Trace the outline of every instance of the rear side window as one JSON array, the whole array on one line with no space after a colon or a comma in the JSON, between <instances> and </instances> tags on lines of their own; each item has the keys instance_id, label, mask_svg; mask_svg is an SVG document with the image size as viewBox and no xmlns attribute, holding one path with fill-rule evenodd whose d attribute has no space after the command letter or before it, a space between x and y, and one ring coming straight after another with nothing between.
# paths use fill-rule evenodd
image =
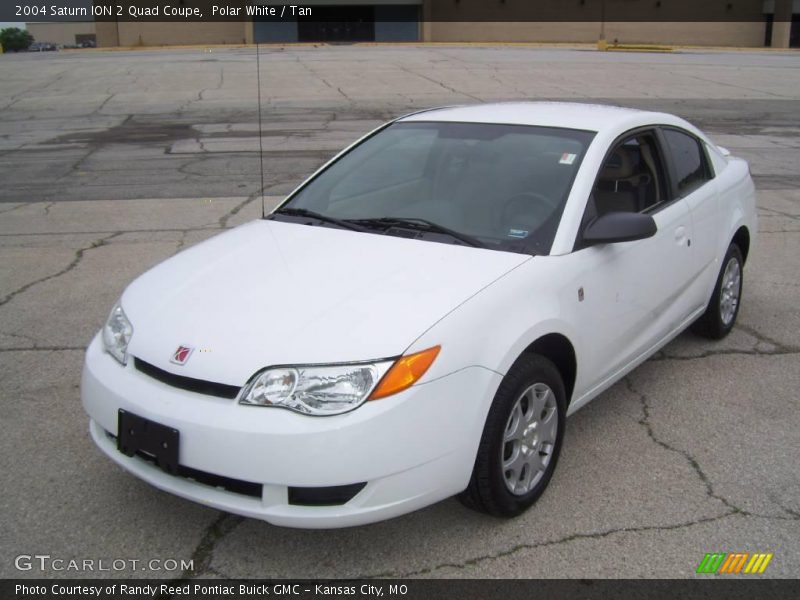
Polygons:
<instances>
[{"instance_id":1,"label":"rear side window","mask_svg":"<svg viewBox=\"0 0 800 600\"><path fill-rule=\"evenodd\" d=\"M673 159L679 195L686 196L710 179L705 156L701 148L699 140L692 136L674 129L665 129L663 132Z\"/></svg>"}]
</instances>

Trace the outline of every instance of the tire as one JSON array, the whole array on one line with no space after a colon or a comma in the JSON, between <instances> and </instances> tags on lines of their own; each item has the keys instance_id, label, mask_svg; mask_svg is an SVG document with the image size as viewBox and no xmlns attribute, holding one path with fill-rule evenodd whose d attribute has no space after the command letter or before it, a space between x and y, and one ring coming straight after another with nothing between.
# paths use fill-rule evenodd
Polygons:
<instances>
[{"instance_id":1,"label":"tire","mask_svg":"<svg viewBox=\"0 0 800 600\"><path fill-rule=\"evenodd\" d=\"M539 355L525 354L516 361L501 382L486 420L470 482L466 490L458 496L466 507L500 517L515 517L534 504L546 488L556 467L564 435L566 412L566 397L564 383L558 370L550 360Z\"/></svg>"},{"instance_id":2,"label":"tire","mask_svg":"<svg viewBox=\"0 0 800 600\"><path fill-rule=\"evenodd\" d=\"M740 308L743 285L743 270L744 262L742 254L738 246L733 242L725 254L713 293L705 311L701 316L692 326L692 331L698 335L711 339L721 339L728 335L734 326Z\"/></svg>"}]
</instances>

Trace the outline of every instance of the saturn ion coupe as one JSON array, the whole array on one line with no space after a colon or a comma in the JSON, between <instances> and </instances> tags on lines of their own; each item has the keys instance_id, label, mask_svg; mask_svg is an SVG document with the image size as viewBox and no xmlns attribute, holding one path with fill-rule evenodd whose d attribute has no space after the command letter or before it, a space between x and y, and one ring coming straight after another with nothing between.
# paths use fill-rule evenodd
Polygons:
<instances>
[{"instance_id":1,"label":"saturn ion coupe","mask_svg":"<svg viewBox=\"0 0 800 600\"><path fill-rule=\"evenodd\" d=\"M398 516L457 494L469 507L508 518L519 514L535 502L551 480L565 436L565 420L689 326L704 337L723 338L734 325L740 305L744 267L756 233L755 194L748 165L676 116L614 107L555 103L504 103L428 110L399 118L375 130L328 162L268 215L199 244L163 262L130 284L87 350L81 393L94 441L114 462L156 487L212 507L286 526L320 528L358 525Z\"/></svg>"}]
</instances>

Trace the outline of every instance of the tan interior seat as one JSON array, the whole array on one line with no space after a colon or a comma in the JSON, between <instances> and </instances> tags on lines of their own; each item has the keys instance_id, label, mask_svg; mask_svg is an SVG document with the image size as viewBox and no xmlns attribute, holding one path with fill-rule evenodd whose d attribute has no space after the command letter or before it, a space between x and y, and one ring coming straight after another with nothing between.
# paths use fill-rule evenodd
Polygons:
<instances>
[{"instance_id":1,"label":"tan interior seat","mask_svg":"<svg viewBox=\"0 0 800 600\"><path fill-rule=\"evenodd\" d=\"M613 151L604 165L594 192L596 207L600 215L612 212L638 212L640 208L641 186L649 182L649 176L638 172L633 149L620 146Z\"/></svg>"}]
</instances>

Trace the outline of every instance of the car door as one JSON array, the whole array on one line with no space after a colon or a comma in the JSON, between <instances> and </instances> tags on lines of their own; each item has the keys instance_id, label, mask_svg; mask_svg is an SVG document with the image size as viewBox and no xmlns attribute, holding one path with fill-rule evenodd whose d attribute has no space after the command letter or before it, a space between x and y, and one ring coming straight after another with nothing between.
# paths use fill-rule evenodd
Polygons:
<instances>
[{"instance_id":1,"label":"car door","mask_svg":"<svg viewBox=\"0 0 800 600\"><path fill-rule=\"evenodd\" d=\"M676 194L685 200L691 214L693 234L691 244L693 257L690 286L686 293L692 298L695 308L699 308L705 305L720 268L716 261L716 252L718 247L719 223L718 219L719 205L718 191L704 143L689 132L675 127L661 127L661 134L667 157L669 169Z\"/></svg>"},{"instance_id":2,"label":"car door","mask_svg":"<svg viewBox=\"0 0 800 600\"><path fill-rule=\"evenodd\" d=\"M633 362L681 326L691 311L686 290L692 266L692 222L687 201L675 194L663 159L664 155L657 132L651 128L625 135L609 152L589 200L583 222L587 224L604 213L603 204L608 205L608 212L641 212L652 215L658 231L650 238L635 241L586 246L579 238L570 261L577 275L573 283L578 291L576 315L586 360L584 391L589 393L602 387ZM631 165L612 164L617 148L639 145L637 170L640 175L650 174L649 191L635 200L619 196L623 183L635 179ZM603 184L615 191L604 197Z\"/></svg>"}]
</instances>

